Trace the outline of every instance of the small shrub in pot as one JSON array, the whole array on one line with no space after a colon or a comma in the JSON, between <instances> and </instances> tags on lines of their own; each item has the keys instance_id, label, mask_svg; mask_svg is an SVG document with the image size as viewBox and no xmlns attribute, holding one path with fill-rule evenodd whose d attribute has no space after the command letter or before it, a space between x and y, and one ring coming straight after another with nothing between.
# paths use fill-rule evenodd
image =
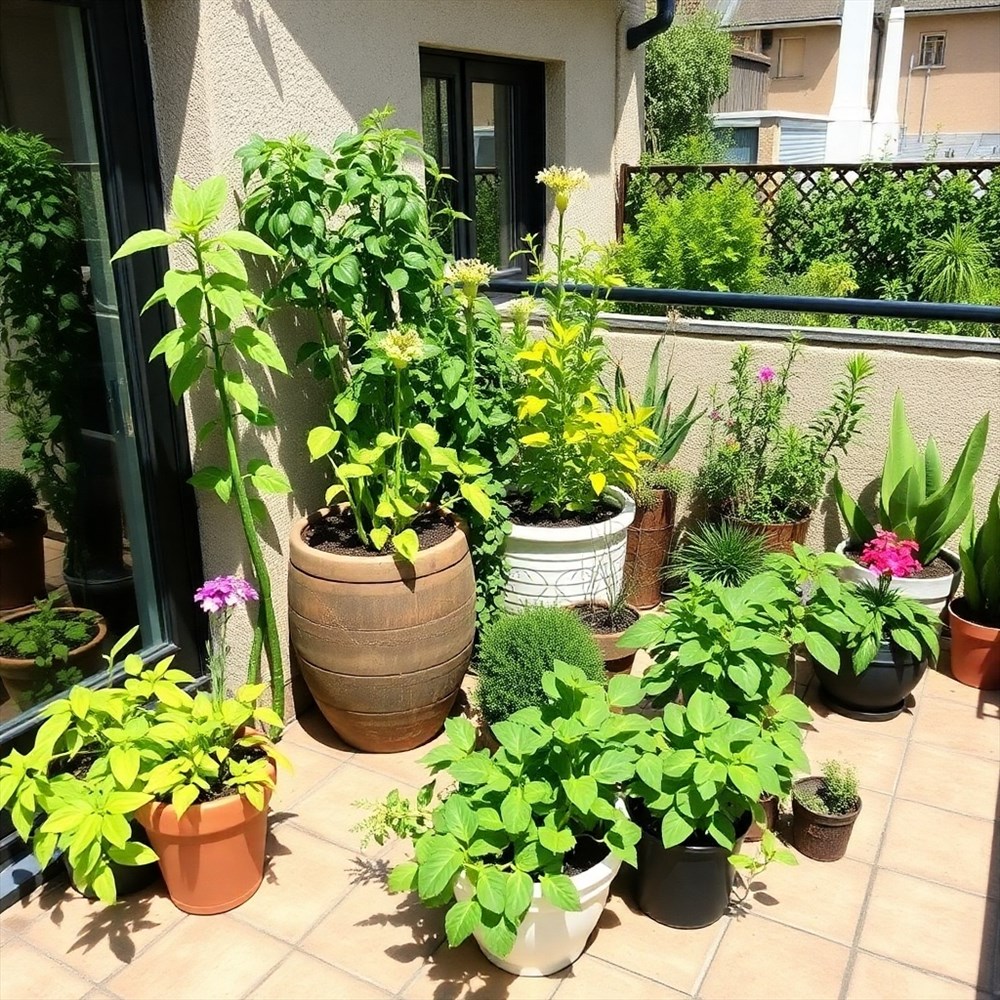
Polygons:
<instances>
[{"instance_id":1,"label":"small shrub in pot","mask_svg":"<svg viewBox=\"0 0 1000 1000\"><path fill-rule=\"evenodd\" d=\"M792 795L794 846L804 854L817 861L835 861L843 857L846 852L853 826L862 806L856 770L851 766L835 760L827 760L821 765L822 776L802 778L795 783Z\"/></svg>"}]
</instances>

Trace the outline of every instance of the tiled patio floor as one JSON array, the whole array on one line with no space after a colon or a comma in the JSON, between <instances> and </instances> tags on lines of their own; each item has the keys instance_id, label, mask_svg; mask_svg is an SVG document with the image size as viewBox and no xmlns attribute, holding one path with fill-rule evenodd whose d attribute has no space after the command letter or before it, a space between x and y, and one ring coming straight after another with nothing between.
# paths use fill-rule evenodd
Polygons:
<instances>
[{"instance_id":1,"label":"tiled patio floor","mask_svg":"<svg viewBox=\"0 0 1000 1000\"><path fill-rule=\"evenodd\" d=\"M1000 768L1000 696L967 689L943 674L932 673L922 682L911 710L888 724L864 724L828 714L808 690L817 718L806 744L814 765L833 753L856 762L864 784L864 803L846 859L832 865L812 862L767 871L752 886L747 901L716 925L699 931L678 931L660 926L637 912L627 869L614 886L611 901L585 954L571 969L546 979L515 979L490 966L471 941L452 953L443 942L441 911L427 911L412 897L389 896L381 884L400 847L362 852L351 828L359 817L351 802L379 796L396 785L417 786L424 774L414 761L427 749L390 756L356 754L341 746L320 718L311 715L289 729L285 744L297 770L281 777L274 805L269 864L264 884L252 901L218 918L183 916L158 888L112 909L101 908L61 886L51 886L1 915L0 997L4 1000L31 998L296 998L521 998L694 997L723 1000L750 998L884 998L894 1000L996 997L1000 991L1000 962L997 957L1000 862L998 787Z\"/></svg>"}]
</instances>

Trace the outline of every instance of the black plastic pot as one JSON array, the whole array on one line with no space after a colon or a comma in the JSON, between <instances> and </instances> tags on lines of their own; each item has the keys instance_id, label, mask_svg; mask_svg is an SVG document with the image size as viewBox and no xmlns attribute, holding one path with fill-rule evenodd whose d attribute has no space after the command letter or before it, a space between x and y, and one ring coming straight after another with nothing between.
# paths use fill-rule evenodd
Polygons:
<instances>
[{"instance_id":1,"label":"black plastic pot","mask_svg":"<svg viewBox=\"0 0 1000 1000\"><path fill-rule=\"evenodd\" d=\"M859 675L855 674L850 655L842 652L840 673L834 673L816 661L812 660L815 673L821 683L821 695L825 704L839 714L864 721L882 721L894 718L904 710L907 698L919 682L929 664L927 660L919 661L910 653L894 643L884 642L870 665Z\"/></svg>"},{"instance_id":2,"label":"black plastic pot","mask_svg":"<svg viewBox=\"0 0 1000 1000\"><path fill-rule=\"evenodd\" d=\"M734 879L734 869L727 859L732 852L719 846L707 835L695 834L684 843L668 849L664 848L659 835L654 836L649 829L648 815L643 804L633 800L628 803L629 813L644 831L638 847L637 900L642 911L658 922L675 928L694 929L712 925L724 915L728 907ZM752 816L748 811L736 824L737 841L734 851L738 852L743 838L750 826Z\"/></svg>"}]
</instances>

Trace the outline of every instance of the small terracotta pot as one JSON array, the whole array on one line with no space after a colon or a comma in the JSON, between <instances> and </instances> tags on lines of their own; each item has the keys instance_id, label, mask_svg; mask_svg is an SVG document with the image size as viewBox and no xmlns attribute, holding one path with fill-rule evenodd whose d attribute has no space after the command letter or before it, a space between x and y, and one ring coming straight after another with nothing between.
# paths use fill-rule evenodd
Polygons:
<instances>
[{"instance_id":1,"label":"small terracotta pot","mask_svg":"<svg viewBox=\"0 0 1000 1000\"><path fill-rule=\"evenodd\" d=\"M258 811L242 796L235 794L191 806L180 819L170 803L154 802L141 807L134 815L147 832L152 847L159 857L159 863L172 903L184 912L201 915L222 913L240 905L255 893L263 880L268 812L271 790L265 788L265 808ZM272 780L277 776L272 762L270 769Z\"/></svg>"},{"instance_id":2,"label":"small terracotta pot","mask_svg":"<svg viewBox=\"0 0 1000 1000\"><path fill-rule=\"evenodd\" d=\"M814 860L826 862L840 860L845 854L854 824L862 806L860 798L856 809L851 813L835 815L814 812L799 801L793 793L792 799L793 821L793 844L800 852ZM823 783L822 777L813 776L800 779L794 783L794 788L815 792Z\"/></svg>"},{"instance_id":3,"label":"small terracotta pot","mask_svg":"<svg viewBox=\"0 0 1000 1000\"><path fill-rule=\"evenodd\" d=\"M964 597L950 602L949 615L951 634L951 669L953 676L963 684L983 690L1000 690L1000 628L981 625L970 620L968 605Z\"/></svg>"},{"instance_id":4,"label":"small terracotta pot","mask_svg":"<svg viewBox=\"0 0 1000 1000\"><path fill-rule=\"evenodd\" d=\"M763 535L768 552L792 554L792 542L804 545L811 520L811 515L798 521L777 523L763 523L751 521L727 515L725 520L743 527L752 533Z\"/></svg>"},{"instance_id":5,"label":"small terracotta pot","mask_svg":"<svg viewBox=\"0 0 1000 1000\"><path fill-rule=\"evenodd\" d=\"M0 676L9 694L23 711L37 703L38 699L34 693L43 679L44 670L31 659L11 658L0 656ZM97 635L86 644L70 651L67 664L79 672L81 679L96 673L102 666L102 647L107 634L107 626L103 617L99 617L97 623ZM5 620L12 622L29 616L37 610L33 607L10 616ZM61 614L78 614L86 609L72 607L56 609Z\"/></svg>"},{"instance_id":6,"label":"small terracotta pot","mask_svg":"<svg viewBox=\"0 0 1000 1000\"><path fill-rule=\"evenodd\" d=\"M656 502L650 507L637 507L635 519L628 528L625 565L625 578L628 598L631 604L640 609L649 609L659 605L662 598L662 571L669 552L674 532L676 500L673 494L665 490L651 490Z\"/></svg>"},{"instance_id":7,"label":"small terracotta pot","mask_svg":"<svg viewBox=\"0 0 1000 1000\"><path fill-rule=\"evenodd\" d=\"M618 647L617 643L624 634L625 630L607 633L590 630L591 634L599 648L605 663L605 670L610 673L617 673L626 672L631 669L636 651ZM594 607L607 608L607 602L593 601L569 605L570 610L576 610ZM628 609L636 615L636 621L639 616L639 610L631 605L627 605Z\"/></svg>"},{"instance_id":8,"label":"small terracotta pot","mask_svg":"<svg viewBox=\"0 0 1000 1000\"><path fill-rule=\"evenodd\" d=\"M773 832L776 832L779 816L779 804L777 796L770 795L761 797L760 803L765 813L765 827ZM763 837L763 829L754 818L744 839L748 842L759 842Z\"/></svg>"},{"instance_id":9,"label":"small terracotta pot","mask_svg":"<svg viewBox=\"0 0 1000 1000\"><path fill-rule=\"evenodd\" d=\"M35 519L19 528L0 533L0 612L21 608L46 595L45 578L44 537L47 528L47 520L44 511L35 507Z\"/></svg>"}]
</instances>

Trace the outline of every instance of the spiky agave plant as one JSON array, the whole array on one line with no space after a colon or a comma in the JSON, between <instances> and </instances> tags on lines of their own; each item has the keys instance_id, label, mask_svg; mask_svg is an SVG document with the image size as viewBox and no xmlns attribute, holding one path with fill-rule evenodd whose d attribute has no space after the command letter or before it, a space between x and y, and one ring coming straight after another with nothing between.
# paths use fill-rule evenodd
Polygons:
<instances>
[{"instance_id":1,"label":"spiky agave plant","mask_svg":"<svg viewBox=\"0 0 1000 1000\"><path fill-rule=\"evenodd\" d=\"M926 240L921 250L914 272L923 289L922 297L926 300L952 303L975 302L983 290L991 263L989 249L972 223L958 223L942 236Z\"/></svg>"}]
</instances>

